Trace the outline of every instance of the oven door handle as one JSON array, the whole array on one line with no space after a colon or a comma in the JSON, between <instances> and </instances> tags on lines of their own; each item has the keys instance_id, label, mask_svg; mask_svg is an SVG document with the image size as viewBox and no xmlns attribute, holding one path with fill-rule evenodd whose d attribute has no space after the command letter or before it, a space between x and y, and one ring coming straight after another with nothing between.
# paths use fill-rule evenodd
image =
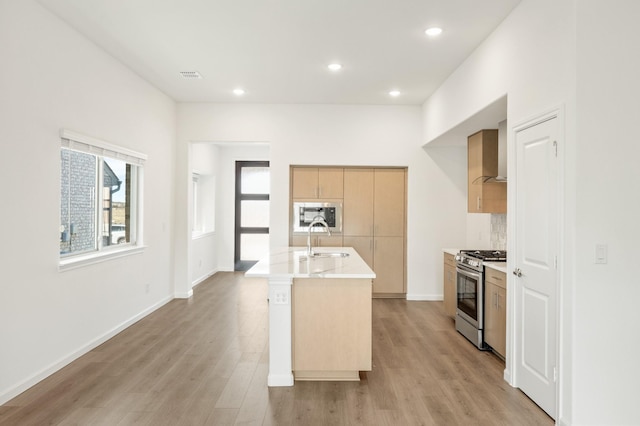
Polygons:
<instances>
[{"instance_id":1,"label":"oven door handle","mask_svg":"<svg viewBox=\"0 0 640 426\"><path fill-rule=\"evenodd\" d=\"M480 280L481 278L481 274L479 273L473 272L466 270L459 268L461 267L456 267L456 272L464 276L466 276L473 279Z\"/></svg>"}]
</instances>

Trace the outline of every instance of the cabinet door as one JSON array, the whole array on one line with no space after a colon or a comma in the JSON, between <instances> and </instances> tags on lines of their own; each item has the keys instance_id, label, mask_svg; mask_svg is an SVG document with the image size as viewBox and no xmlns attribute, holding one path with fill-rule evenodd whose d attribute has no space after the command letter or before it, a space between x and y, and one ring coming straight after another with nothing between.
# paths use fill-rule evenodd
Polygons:
<instances>
[{"instance_id":1,"label":"cabinet door","mask_svg":"<svg viewBox=\"0 0 640 426\"><path fill-rule=\"evenodd\" d=\"M376 169L374 172L374 236L403 236L405 227L405 169Z\"/></svg>"},{"instance_id":2,"label":"cabinet door","mask_svg":"<svg viewBox=\"0 0 640 426\"><path fill-rule=\"evenodd\" d=\"M506 348L506 290L492 282L487 281L485 291L485 341L496 352L502 356L504 356Z\"/></svg>"},{"instance_id":3,"label":"cabinet door","mask_svg":"<svg viewBox=\"0 0 640 426\"><path fill-rule=\"evenodd\" d=\"M318 168L318 198L325 199L343 199L343 168Z\"/></svg>"},{"instance_id":4,"label":"cabinet door","mask_svg":"<svg viewBox=\"0 0 640 426\"><path fill-rule=\"evenodd\" d=\"M299 199L309 198L314 199L318 197L318 168L296 167L292 169L292 198Z\"/></svg>"},{"instance_id":5,"label":"cabinet door","mask_svg":"<svg viewBox=\"0 0 640 426\"><path fill-rule=\"evenodd\" d=\"M353 247L371 269L375 271L374 267L373 250L373 238L368 236L363 237L359 236L344 236L343 241L344 247Z\"/></svg>"},{"instance_id":6,"label":"cabinet door","mask_svg":"<svg viewBox=\"0 0 640 426\"><path fill-rule=\"evenodd\" d=\"M343 239L342 235L338 234L333 234L330 236L325 235L327 234L323 234L317 236L316 244L313 246L322 247L343 247Z\"/></svg>"},{"instance_id":7,"label":"cabinet door","mask_svg":"<svg viewBox=\"0 0 640 426\"><path fill-rule=\"evenodd\" d=\"M506 183L485 182L478 178L485 177L496 176L498 172L498 134L497 130L491 129L480 131L468 137L468 212L473 213L506 213Z\"/></svg>"},{"instance_id":8,"label":"cabinet door","mask_svg":"<svg viewBox=\"0 0 640 426\"><path fill-rule=\"evenodd\" d=\"M484 330L484 334L485 342L493 348L499 345L498 343L499 337L499 321L497 309L497 286L490 282L485 282L485 289L484 312L485 317Z\"/></svg>"},{"instance_id":9,"label":"cabinet door","mask_svg":"<svg viewBox=\"0 0 640 426\"><path fill-rule=\"evenodd\" d=\"M293 235L291 238L291 246L294 247L306 247L307 243L307 236L305 235ZM312 244L314 244L314 236L312 236Z\"/></svg>"},{"instance_id":10,"label":"cabinet door","mask_svg":"<svg viewBox=\"0 0 640 426\"><path fill-rule=\"evenodd\" d=\"M455 319L455 317L457 306L456 275L456 271L455 267L445 262L444 267L444 306L445 314Z\"/></svg>"},{"instance_id":11,"label":"cabinet door","mask_svg":"<svg viewBox=\"0 0 640 426\"><path fill-rule=\"evenodd\" d=\"M312 247L342 247L342 235L334 235L328 236L325 234L320 235L311 235L311 243ZM307 235L293 235L291 238L291 247L307 247Z\"/></svg>"},{"instance_id":12,"label":"cabinet door","mask_svg":"<svg viewBox=\"0 0 640 426\"><path fill-rule=\"evenodd\" d=\"M374 240L374 270L376 277L373 281L373 292L385 294L398 294L404 292L404 237L376 237Z\"/></svg>"},{"instance_id":13,"label":"cabinet door","mask_svg":"<svg viewBox=\"0 0 640 426\"><path fill-rule=\"evenodd\" d=\"M343 214L343 234L346 236L368 236L373 235L373 208L374 186L374 178L373 169L346 169L344 172L344 191Z\"/></svg>"},{"instance_id":14,"label":"cabinet door","mask_svg":"<svg viewBox=\"0 0 640 426\"><path fill-rule=\"evenodd\" d=\"M474 181L483 175L483 170L482 163L483 159L482 150L482 131L468 137L468 213L474 213L481 212L482 198L482 184Z\"/></svg>"},{"instance_id":15,"label":"cabinet door","mask_svg":"<svg viewBox=\"0 0 640 426\"><path fill-rule=\"evenodd\" d=\"M496 346L492 348L497 352L504 357L506 352L506 289L500 287L496 287L497 299L497 325L498 337L496 341Z\"/></svg>"}]
</instances>

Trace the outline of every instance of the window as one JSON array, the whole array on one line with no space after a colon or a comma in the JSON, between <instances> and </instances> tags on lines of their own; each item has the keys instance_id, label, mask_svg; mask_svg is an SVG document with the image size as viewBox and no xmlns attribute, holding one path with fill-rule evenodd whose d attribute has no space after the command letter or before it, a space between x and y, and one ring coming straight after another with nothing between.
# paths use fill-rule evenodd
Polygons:
<instances>
[{"instance_id":1,"label":"window","mask_svg":"<svg viewBox=\"0 0 640 426\"><path fill-rule=\"evenodd\" d=\"M141 235L138 220L138 214L141 210L139 194L141 187L142 167L147 156L100 141L68 131L62 131L61 162L60 247L61 265L78 258L94 257L114 250L114 246L121 248L131 248L141 244Z\"/></svg>"},{"instance_id":2,"label":"window","mask_svg":"<svg viewBox=\"0 0 640 426\"><path fill-rule=\"evenodd\" d=\"M215 232L215 175L207 174L192 173L192 192L193 196L192 213L192 237L196 238L206 234Z\"/></svg>"}]
</instances>

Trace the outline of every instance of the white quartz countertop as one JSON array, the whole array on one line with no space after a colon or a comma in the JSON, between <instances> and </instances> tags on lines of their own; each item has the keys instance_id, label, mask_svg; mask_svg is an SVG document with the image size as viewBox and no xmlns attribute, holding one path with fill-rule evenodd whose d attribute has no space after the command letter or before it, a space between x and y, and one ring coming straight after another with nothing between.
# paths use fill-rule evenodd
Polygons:
<instances>
[{"instance_id":1,"label":"white quartz countertop","mask_svg":"<svg viewBox=\"0 0 640 426\"><path fill-rule=\"evenodd\" d=\"M353 247L317 247L313 249L317 253L331 253L342 252L350 254L345 257L329 257L307 258L306 247L284 247L271 250L269 255L259 261L244 274L248 277L284 278L375 278L375 274Z\"/></svg>"},{"instance_id":2,"label":"white quartz countertop","mask_svg":"<svg viewBox=\"0 0 640 426\"><path fill-rule=\"evenodd\" d=\"M459 253L460 250L458 249L446 248L444 248L442 249L444 253L447 253L454 256Z\"/></svg>"},{"instance_id":3,"label":"white quartz countertop","mask_svg":"<svg viewBox=\"0 0 640 426\"><path fill-rule=\"evenodd\" d=\"M484 265L489 268L502 272L506 274L507 272L507 266L506 262L483 262Z\"/></svg>"}]
</instances>

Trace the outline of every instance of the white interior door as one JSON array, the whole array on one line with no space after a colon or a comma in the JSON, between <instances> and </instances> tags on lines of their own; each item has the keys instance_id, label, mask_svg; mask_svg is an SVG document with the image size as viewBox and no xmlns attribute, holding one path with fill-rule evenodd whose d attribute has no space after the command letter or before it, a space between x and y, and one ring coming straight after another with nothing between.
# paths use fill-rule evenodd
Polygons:
<instances>
[{"instance_id":1,"label":"white interior door","mask_svg":"<svg viewBox=\"0 0 640 426\"><path fill-rule=\"evenodd\" d=\"M516 257L514 273L515 306L515 338L514 357L516 385L552 417L556 418L557 314L557 258L559 241L558 230L558 178L557 151L558 117L552 115L548 120L516 130Z\"/></svg>"}]
</instances>

